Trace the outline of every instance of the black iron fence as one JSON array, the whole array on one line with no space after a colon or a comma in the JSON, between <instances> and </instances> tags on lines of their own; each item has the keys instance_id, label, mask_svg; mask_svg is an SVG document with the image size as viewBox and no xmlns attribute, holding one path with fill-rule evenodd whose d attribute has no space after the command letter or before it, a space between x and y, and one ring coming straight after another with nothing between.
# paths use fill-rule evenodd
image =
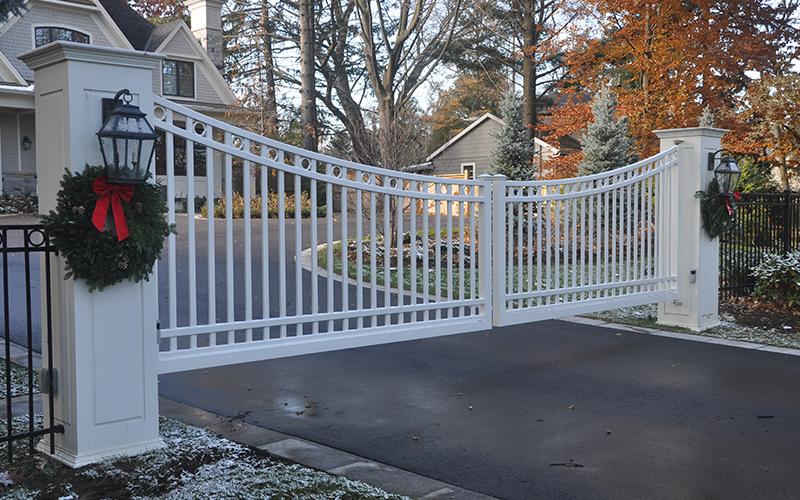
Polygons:
<instances>
[{"instance_id":1,"label":"black iron fence","mask_svg":"<svg viewBox=\"0 0 800 500\"><path fill-rule=\"evenodd\" d=\"M42 227L38 225L0 225L0 253L2 260L2 295L3 327L2 338L4 345L2 379L5 383L1 396L5 401L5 429L0 438L0 443L5 443L9 463L13 462L14 442L27 440L30 450L35 449L35 438L45 435L50 435L50 453L54 453L54 433L63 432L63 426L55 425L53 412L49 410L49 422L41 421L42 393L45 397L44 402L52 409L57 380L52 374L52 363L51 274L49 254L56 250L49 242ZM43 377L39 377L38 369L42 369Z\"/></svg>"},{"instance_id":2,"label":"black iron fence","mask_svg":"<svg viewBox=\"0 0 800 500\"><path fill-rule=\"evenodd\" d=\"M800 249L800 194L788 191L781 193L752 193L742 194L742 199L737 203L736 222L732 230L720 238L720 256L719 291L721 299L752 294L756 284L751 269L762 261L765 253L783 254Z\"/></svg>"}]
</instances>

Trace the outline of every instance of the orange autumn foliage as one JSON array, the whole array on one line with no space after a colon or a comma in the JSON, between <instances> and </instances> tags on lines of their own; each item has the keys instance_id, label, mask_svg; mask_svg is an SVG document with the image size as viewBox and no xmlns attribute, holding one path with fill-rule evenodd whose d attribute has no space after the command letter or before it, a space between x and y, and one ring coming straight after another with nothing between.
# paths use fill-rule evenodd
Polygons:
<instances>
[{"instance_id":1,"label":"orange autumn foliage","mask_svg":"<svg viewBox=\"0 0 800 500\"><path fill-rule=\"evenodd\" d=\"M750 106L748 117L755 130L749 137L761 153L758 160L769 162L777 169L782 189L786 190L790 188L789 179L800 172L800 74L789 74L764 79L751 87L748 92Z\"/></svg>"},{"instance_id":2,"label":"orange autumn foliage","mask_svg":"<svg viewBox=\"0 0 800 500\"><path fill-rule=\"evenodd\" d=\"M188 20L187 11L181 0L129 0L128 3L132 8L146 18L158 24L177 19Z\"/></svg>"},{"instance_id":3,"label":"orange autumn foliage","mask_svg":"<svg viewBox=\"0 0 800 500\"><path fill-rule=\"evenodd\" d=\"M554 156L543 162L540 167L538 178L540 180L553 180L571 178L577 176L578 166L584 157L581 152L571 154L562 156L560 155Z\"/></svg>"},{"instance_id":4,"label":"orange autumn foliage","mask_svg":"<svg viewBox=\"0 0 800 500\"><path fill-rule=\"evenodd\" d=\"M746 106L746 90L751 81L748 72L775 75L788 70L800 51L795 41L800 37L800 30L793 18L798 12L798 2L770 2L766 0L744 0L737 2L714 0L665 0L654 2L638 0L584 0L593 13L595 22L603 36L585 40L565 56L571 75L563 86L558 105L552 108L553 120L540 128L553 139L575 133L591 121L590 98L602 85L613 85L619 104L617 115L629 117L631 135L635 138L641 156L648 156L658 151L658 142L653 130L697 126L702 110L708 105L715 114L718 127L733 130L726 138L726 146L738 152L752 152L758 146L751 138L752 127L742 111Z\"/></svg>"}]
</instances>

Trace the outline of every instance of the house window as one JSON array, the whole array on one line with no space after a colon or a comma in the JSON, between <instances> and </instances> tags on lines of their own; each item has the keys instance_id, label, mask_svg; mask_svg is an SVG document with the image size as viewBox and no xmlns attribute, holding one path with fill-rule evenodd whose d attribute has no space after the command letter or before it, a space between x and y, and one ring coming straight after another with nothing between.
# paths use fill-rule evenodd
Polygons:
<instances>
[{"instance_id":1,"label":"house window","mask_svg":"<svg viewBox=\"0 0 800 500\"><path fill-rule=\"evenodd\" d=\"M55 41L70 41L80 43L88 44L90 38L88 34L71 29L55 27L37 27L35 30L35 46L39 47Z\"/></svg>"},{"instance_id":2,"label":"house window","mask_svg":"<svg viewBox=\"0 0 800 500\"><path fill-rule=\"evenodd\" d=\"M163 95L193 98L195 94L194 89L194 63L167 59L162 62L162 85Z\"/></svg>"},{"instance_id":3,"label":"house window","mask_svg":"<svg viewBox=\"0 0 800 500\"><path fill-rule=\"evenodd\" d=\"M175 136L173 139L174 169L174 175L179 176L187 176L187 149L185 139ZM167 175L166 146L166 139L165 134L162 130L157 130L158 138L155 145L155 167L156 175ZM206 147L194 143L193 153L194 177L206 177Z\"/></svg>"},{"instance_id":4,"label":"house window","mask_svg":"<svg viewBox=\"0 0 800 500\"><path fill-rule=\"evenodd\" d=\"M465 178L468 179L475 179L474 175L475 165L474 163L470 163L466 164L461 164L462 170L462 174L465 174Z\"/></svg>"}]
</instances>

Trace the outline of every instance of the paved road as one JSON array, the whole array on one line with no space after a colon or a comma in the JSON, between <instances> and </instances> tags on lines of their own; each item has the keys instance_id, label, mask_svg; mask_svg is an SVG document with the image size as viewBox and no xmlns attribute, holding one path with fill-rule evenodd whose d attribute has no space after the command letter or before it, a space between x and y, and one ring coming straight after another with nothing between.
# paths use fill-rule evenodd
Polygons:
<instances>
[{"instance_id":1,"label":"paved road","mask_svg":"<svg viewBox=\"0 0 800 500\"><path fill-rule=\"evenodd\" d=\"M601 499L798 498L800 458L800 399L796 382L800 376L800 357L661 337L557 321L550 321L477 333L161 376L160 395L223 415L242 415L247 422L317 442L474 491L506 499L573 498Z\"/></svg>"}]
</instances>

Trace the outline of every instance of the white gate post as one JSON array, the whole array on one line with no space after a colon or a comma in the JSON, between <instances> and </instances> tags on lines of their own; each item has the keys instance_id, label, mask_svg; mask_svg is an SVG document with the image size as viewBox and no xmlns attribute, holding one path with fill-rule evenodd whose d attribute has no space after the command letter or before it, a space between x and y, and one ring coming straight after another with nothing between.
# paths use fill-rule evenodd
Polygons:
<instances>
[{"instance_id":1,"label":"white gate post","mask_svg":"<svg viewBox=\"0 0 800 500\"><path fill-rule=\"evenodd\" d=\"M63 280L64 267L63 256L52 257L57 276L53 285L53 336L54 368L59 376L53 411L56 422L64 425L65 433L55 435L55 458L75 468L113 456L132 455L163 446L158 431L158 392L157 388L158 354L156 323L158 318L157 285L154 279L143 283L124 282L90 294L84 280ZM153 73L160 63L160 55L82 44L56 42L19 56L34 71L36 113L38 193L41 213L54 209L64 170L79 171L87 164L102 164L96 133L102 125L102 98L112 98L120 89L129 88L142 112L153 114ZM39 444L40 451L49 452L49 438Z\"/></svg>"},{"instance_id":2,"label":"white gate post","mask_svg":"<svg viewBox=\"0 0 800 500\"><path fill-rule=\"evenodd\" d=\"M702 225L699 200L693 197L698 190L706 190L714 172L708 170L708 154L721 149L721 140L728 130L701 127L696 128L653 131L661 141L661 152L676 145L680 146L679 163L679 184L677 190L677 204L672 208L678 212L671 215L679 233L680 243L675 256L677 268L679 299L658 304L658 323L668 325L684 327L694 331L700 331L719 325L718 309L719 239L710 239Z\"/></svg>"},{"instance_id":3,"label":"white gate post","mask_svg":"<svg viewBox=\"0 0 800 500\"><path fill-rule=\"evenodd\" d=\"M486 239L491 242L491 260L486 271L491 273L491 280L486 280L491 286L490 293L485 296L491 299L492 308L491 321L493 326L498 326L504 324L506 313L506 306L505 297L507 292L506 287L507 280L506 259L507 246L506 241L507 228L506 215L506 176L500 174L496 175L482 175L478 178L483 181L487 189L491 188L491 206L489 210L491 217L491 237Z\"/></svg>"}]
</instances>

